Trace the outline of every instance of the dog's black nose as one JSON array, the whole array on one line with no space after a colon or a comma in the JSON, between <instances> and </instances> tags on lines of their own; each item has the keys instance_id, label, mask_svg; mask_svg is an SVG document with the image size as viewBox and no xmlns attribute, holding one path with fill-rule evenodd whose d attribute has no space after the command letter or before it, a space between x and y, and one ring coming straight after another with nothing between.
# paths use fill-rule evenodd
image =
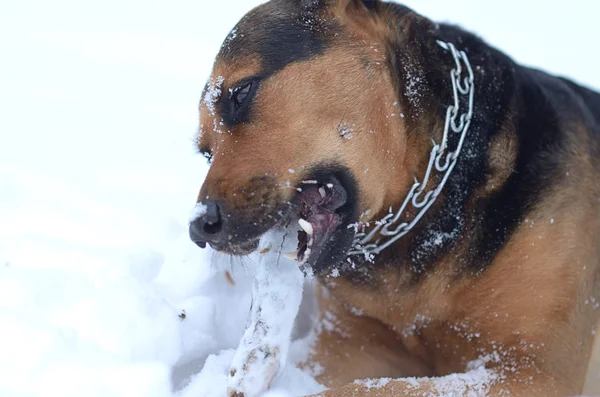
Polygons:
<instances>
[{"instance_id":1,"label":"dog's black nose","mask_svg":"<svg viewBox=\"0 0 600 397\"><path fill-rule=\"evenodd\" d=\"M202 248L205 248L207 243L216 248L222 243L224 234L223 231L223 225L219 203L214 200L205 200L202 204L206 207L202 215L198 217L190 223L189 230L190 237L192 241Z\"/></svg>"}]
</instances>

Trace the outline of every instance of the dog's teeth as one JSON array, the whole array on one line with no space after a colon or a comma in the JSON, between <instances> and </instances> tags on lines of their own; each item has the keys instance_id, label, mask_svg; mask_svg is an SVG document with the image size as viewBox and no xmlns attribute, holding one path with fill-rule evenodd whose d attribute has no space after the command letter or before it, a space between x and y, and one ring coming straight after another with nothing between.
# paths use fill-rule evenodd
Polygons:
<instances>
[{"instance_id":1,"label":"dog's teeth","mask_svg":"<svg viewBox=\"0 0 600 397\"><path fill-rule=\"evenodd\" d=\"M302 256L303 257L298 260L298 265L300 266L306 264L311 254L312 250L309 248L307 248L304 252Z\"/></svg>"},{"instance_id":2,"label":"dog's teeth","mask_svg":"<svg viewBox=\"0 0 600 397\"><path fill-rule=\"evenodd\" d=\"M283 254L285 258L295 261L297 261L297 252L295 251L291 252L288 252Z\"/></svg>"},{"instance_id":3,"label":"dog's teeth","mask_svg":"<svg viewBox=\"0 0 600 397\"><path fill-rule=\"evenodd\" d=\"M313 233L313 228L310 222L307 221L303 219L299 219L298 224L299 222L300 227L309 235L312 235Z\"/></svg>"},{"instance_id":4,"label":"dog's teeth","mask_svg":"<svg viewBox=\"0 0 600 397\"><path fill-rule=\"evenodd\" d=\"M307 259L309 258L312 250L309 248L307 248L304 253L304 258ZM306 260L303 261L306 262Z\"/></svg>"},{"instance_id":5,"label":"dog's teeth","mask_svg":"<svg viewBox=\"0 0 600 397\"><path fill-rule=\"evenodd\" d=\"M319 192L322 198L325 198L326 196L326 191L324 187L320 187L319 190Z\"/></svg>"}]
</instances>

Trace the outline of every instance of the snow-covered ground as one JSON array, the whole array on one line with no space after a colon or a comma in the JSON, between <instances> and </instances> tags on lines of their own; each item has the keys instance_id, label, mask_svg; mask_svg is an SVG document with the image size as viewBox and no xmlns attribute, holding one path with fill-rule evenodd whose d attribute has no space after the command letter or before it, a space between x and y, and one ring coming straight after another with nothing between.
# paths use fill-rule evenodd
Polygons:
<instances>
[{"instance_id":1,"label":"snow-covered ground","mask_svg":"<svg viewBox=\"0 0 600 397\"><path fill-rule=\"evenodd\" d=\"M51 396L195 397L222 393L227 368L242 334L249 307L254 259L242 264L194 246L187 238L187 218L206 171L205 159L195 154L192 142L197 123L197 103L220 43L237 20L259 1L249 0L149 0L86 2L74 0L3 0L0 4L0 397ZM406 4L435 19L452 21L476 31L520 61L565 75L600 89L597 16L600 4L591 0L551 1L409 0ZM278 384L279 389L297 394L321 389L310 377L291 365ZM208 354L220 353L211 357L205 371L200 373ZM292 346L292 356L297 356L303 345ZM231 270L233 281L224 275L223 269Z\"/></svg>"}]
</instances>

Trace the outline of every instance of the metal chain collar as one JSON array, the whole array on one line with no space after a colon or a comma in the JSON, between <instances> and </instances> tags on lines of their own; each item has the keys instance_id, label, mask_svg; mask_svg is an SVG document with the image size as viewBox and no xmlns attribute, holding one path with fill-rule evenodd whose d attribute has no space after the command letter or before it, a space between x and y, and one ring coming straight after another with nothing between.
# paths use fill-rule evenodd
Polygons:
<instances>
[{"instance_id":1,"label":"metal chain collar","mask_svg":"<svg viewBox=\"0 0 600 397\"><path fill-rule=\"evenodd\" d=\"M389 214L375 223L375 227L367 234L366 229L368 225L362 225L361 231L355 235L353 248L348 255L364 255L367 260L372 260L374 256L378 254L402 237L409 233L435 202L449 178L456 164L471 122L473 113L474 85L474 75L468 57L464 51L458 51L452 43L436 41L443 49L450 52L456 65L450 72L453 94L453 104L449 105L447 109L442 142L439 144L434 141L427 169L422 183L416 179L402 205L395 214L390 206ZM409 205L418 210L413 220L396 225ZM434 189L424 192L434 171L443 174L439 183ZM460 135L455 149L451 151L448 144L450 132ZM460 108L461 97L468 99L468 109L464 110ZM463 63L468 75L463 77Z\"/></svg>"}]
</instances>

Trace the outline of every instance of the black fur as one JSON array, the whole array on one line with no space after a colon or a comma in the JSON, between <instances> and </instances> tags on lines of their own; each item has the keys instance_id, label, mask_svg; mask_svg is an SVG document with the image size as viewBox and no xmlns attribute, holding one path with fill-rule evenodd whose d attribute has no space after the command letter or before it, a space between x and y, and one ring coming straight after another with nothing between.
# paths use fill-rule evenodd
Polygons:
<instances>
[{"instance_id":1,"label":"black fur","mask_svg":"<svg viewBox=\"0 0 600 397\"><path fill-rule=\"evenodd\" d=\"M320 21L316 19L308 21L302 15L301 11L292 7L284 0L275 0L260 6L246 15L235 27L223 44L217 59L226 62L249 62L257 58L261 65L261 71L254 78L257 90L261 80L267 79L281 70L291 63L305 61L323 52L326 46L326 38L319 27ZM251 102L243 115L236 115L232 110L230 104L231 100L230 95L223 95L219 104L221 116L228 127L248 121L251 116ZM240 86L243 82L238 82L235 86Z\"/></svg>"}]
</instances>

